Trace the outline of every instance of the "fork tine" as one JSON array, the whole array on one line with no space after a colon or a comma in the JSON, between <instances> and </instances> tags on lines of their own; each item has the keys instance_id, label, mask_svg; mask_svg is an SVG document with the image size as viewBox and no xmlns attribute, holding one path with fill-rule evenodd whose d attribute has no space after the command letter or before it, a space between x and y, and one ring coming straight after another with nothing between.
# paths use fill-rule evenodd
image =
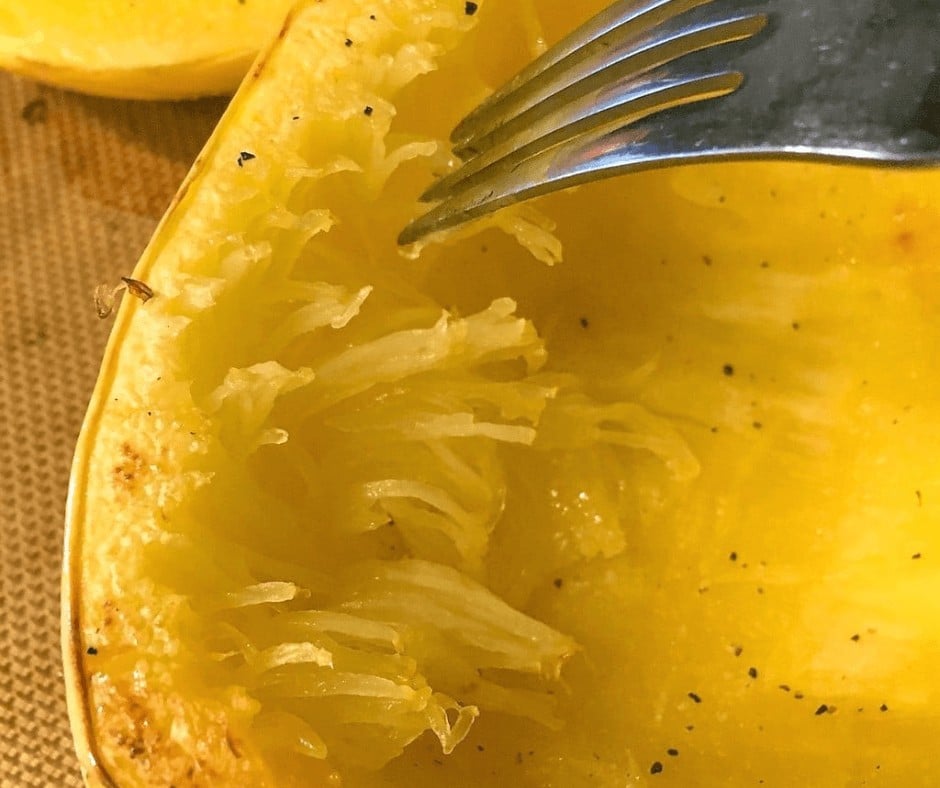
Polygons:
<instances>
[{"instance_id":1,"label":"fork tine","mask_svg":"<svg viewBox=\"0 0 940 788\"><path fill-rule=\"evenodd\" d=\"M420 197L424 202L437 199L482 177L490 166L502 159L506 168L514 167L529 156L597 126L609 126L611 122L626 123L654 110L671 86L668 81L657 83L651 69L703 49L751 37L766 25L766 15L752 15L708 22L686 29L664 32L635 54L616 61L613 67L602 68L589 78L547 99L473 143L482 153L471 158L460 168L437 181ZM614 82L615 75L625 69L627 74Z\"/></svg>"},{"instance_id":2,"label":"fork tine","mask_svg":"<svg viewBox=\"0 0 940 788\"><path fill-rule=\"evenodd\" d=\"M767 9L769 13L755 14L767 32L725 47L711 46L684 54L645 71L623 74L611 93L598 84L588 91L571 78L562 89L565 100L547 95L548 110L530 107L519 121L507 120L505 130L491 129L474 142L484 149L429 195L445 199L402 231L398 243L409 244L428 234L460 224L516 202L583 183L638 170L703 161L777 158L920 166L940 163L940 132L929 111L936 106L936 0L904 0L888 24L858 0L836 0L817 4L799 0L721 0L666 23L663 28L689 27L714 17L714 8ZM649 41L636 37L626 45L641 48ZM521 78L515 86L524 97L526 86ZM624 44L611 37L605 45Z\"/></svg>"},{"instance_id":3,"label":"fork tine","mask_svg":"<svg viewBox=\"0 0 940 788\"><path fill-rule=\"evenodd\" d=\"M622 118L600 127L593 127L584 134L575 136L549 148L541 148L537 153L509 166L501 159L479 173L481 177L467 180L444 201L406 227L398 238L399 245L407 245L431 233L447 229L510 204L598 178L601 171L606 177L639 166L643 161L625 161L621 150L645 136L645 129L623 124ZM661 78L649 95L649 106L638 110L631 122L667 109L725 95L737 89L744 79L740 72L725 72L675 79ZM598 151L604 152L614 164L592 163L599 161ZM646 159L647 164L653 167L656 163Z\"/></svg>"},{"instance_id":4,"label":"fork tine","mask_svg":"<svg viewBox=\"0 0 940 788\"><path fill-rule=\"evenodd\" d=\"M455 155L466 159L508 137L517 129L531 123L542 114L563 103L569 102L604 84L608 84L628 74L639 76L648 71L687 54L713 46L750 37L764 26L766 18L751 11L736 14L725 9L716 9L724 13L693 23L683 19L674 24L664 24L644 29L644 35L625 40L613 39L596 52L579 53L577 58L571 57L557 68L539 75L536 83L530 83L513 95L511 105L501 104L500 122L482 127L473 136L454 148Z\"/></svg>"},{"instance_id":5,"label":"fork tine","mask_svg":"<svg viewBox=\"0 0 940 788\"><path fill-rule=\"evenodd\" d=\"M536 59L460 121L451 134L451 141L457 145L463 145L473 138L485 134L493 127L531 105L526 100L530 90L554 79L559 68L568 68L585 54L604 49L613 35L627 41L631 34L637 35L677 15L714 0L618 0L560 41ZM517 92L524 85L525 89L521 95Z\"/></svg>"}]
</instances>

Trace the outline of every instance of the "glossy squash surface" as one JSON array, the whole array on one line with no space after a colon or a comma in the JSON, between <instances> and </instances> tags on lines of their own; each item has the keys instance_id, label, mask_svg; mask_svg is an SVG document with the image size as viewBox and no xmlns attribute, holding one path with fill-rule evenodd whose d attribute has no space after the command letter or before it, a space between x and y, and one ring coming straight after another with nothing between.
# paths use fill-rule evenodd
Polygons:
<instances>
[{"instance_id":1,"label":"glossy squash surface","mask_svg":"<svg viewBox=\"0 0 940 788\"><path fill-rule=\"evenodd\" d=\"M303 5L236 98L134 273L155 295L122 305L77 453L71 491L64 634L76 739L90 780L128 785L573 786L934 785L940 643L940 409L938 405L940 178L936 172L893 172L780 164L721 165L635 175L543 199L403 255L394 243L424 185L449 164L445 133L486 92L592 10L558 2L467 3L437 0L327 1Z\"/></svg>"}]
</instances>

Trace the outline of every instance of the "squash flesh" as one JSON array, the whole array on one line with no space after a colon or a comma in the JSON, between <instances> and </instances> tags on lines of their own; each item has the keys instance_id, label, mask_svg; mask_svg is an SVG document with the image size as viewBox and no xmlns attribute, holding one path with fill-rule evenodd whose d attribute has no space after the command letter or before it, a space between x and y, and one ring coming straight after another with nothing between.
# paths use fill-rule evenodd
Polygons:
<instances>
[{"instance_id":1,"label":"squash flesh","mask_svg":"<svg viewBox=\"0 0 940 788\"><path fill-rule=\"evenodd\" d=\"M473 37L501 27L495 7L433 74L403 89L396 118L372 79L377 62L349 54L337 31L369 48L368 16L341 19L313 8L303 36L285 39L228 126L137 270L159 293L152 303L123 310L92 419L82 504L83 638L99 652L86 660L99 742L111 741L109 766L118 774L185 775L204 780L326 778L338 767L347 784L478 784L517 776L538 785L616 784L648 778L653 762L666 762L656 779L671 784L738 785L784 773L790 782L826 785L883 771L890 784L928 784L930 768L911 756L936 727L929 668L936 660L938 610L930 602L936 464L930 448L939 423L932 403L937 209L930 204L937 177L792 166L727 166L642 175L542 200L537 210L555 220L566 261L547 269L505 235L492 231L425 250L417 262L399 261L391 244L431 166L409 161L392 173L374 125L385 123L417 155L456 118L427 118L426 109L480 58ZM421 737L377 776L358 770L367 738L333 736L325 765L317 726L268 701L278 690L241 689L200 652L205 641L221 656L234 647L208 618L262 597L289 608L305 593L327 595L322 575L395 547L453 565L559 636L527 623L554 646L544 664L571 655L555 708L517 692L521 716L506 714L492 686L467 740L443 759L433 736ZM453 538L422 547L421 529L353 544L347 529L299 527L312 512L324 522L378 527L344 492L351 480L388 481L367 457L410 411L385 381L357 392L354 373L378 366L389 348L341 363L344 348L403 331L432 331L445 304L455 315L438 334L454 330L509 295L530 324L499 318L517 334L510 364L482 380L460 374L479 415L517 431L460 443L472 468L504 490L504 499L447 454L410 454L394 468L435 476L460 467L464 500L436 500L439 511L499 513L495 529L453 553ZM300 341L281 338L286 261L337 291L298 289L287 303L331 303L330 327ZM236 661L311 665L338 645L268 643L264 618L250 613L236 623L256 634ZM644 446L588 443L581 397L642 409L608 412L597 423L626 418L652 426ZM345 88L294 107L287 68L312 41L320 57L303 78L324 85L342 67ZM401 19L388 37L455 45L461 6L437 29L431 20L446 7L426 4L423 29ZM459 404L431 373L408 380L428 416L443 417ZM392 658L395 635L372 618L355 632ZM424 69L438 54L418 44L388 74ZM320 724L379 712L339 703L315 712ZM533 42L537 19L521 5L518 55ZM172 748L138 735L143 728L173 729ZM343 616L367 594L362 586L329 612ZM551 235L527 222L524 231L552 255ZM417 524L421 513L408 506L382 516ZM346 405L314 384L332 375ZM217 226L245 233L237 242L208 235ZM439 644L412 646L426 668ZM283 393L267 412L263 401L277 386ZM114 601L129 594L145 602L136 608ZM427 417L420 429L444 429L444 422ZM452 683L444 660L435 679ZM408 671L393 657L382 670ZM329 410L329 425L309 417Z\"/></svg>"}]
</instances>

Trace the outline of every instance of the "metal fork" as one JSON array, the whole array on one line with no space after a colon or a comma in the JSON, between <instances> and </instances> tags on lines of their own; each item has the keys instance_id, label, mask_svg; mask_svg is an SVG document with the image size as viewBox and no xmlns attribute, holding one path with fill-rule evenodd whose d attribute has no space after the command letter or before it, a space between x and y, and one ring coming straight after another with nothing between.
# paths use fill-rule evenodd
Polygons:
<instances>
[{"instance_id":1,"label":"metal fork","mask_svg":"<svg viewBox=\"0 0 940 788\"><path fill-rule=\"evenodd\" d=\"M915 166L940 165L940 0L619 0L543 54L462 120L451 135L455 153L464 164L432 185L421 200L441 202L402 231L398 241L403 245L517 202L563 188L632 171L709 160L771 158L795 158Z\"/></svg>"}]
</instances>

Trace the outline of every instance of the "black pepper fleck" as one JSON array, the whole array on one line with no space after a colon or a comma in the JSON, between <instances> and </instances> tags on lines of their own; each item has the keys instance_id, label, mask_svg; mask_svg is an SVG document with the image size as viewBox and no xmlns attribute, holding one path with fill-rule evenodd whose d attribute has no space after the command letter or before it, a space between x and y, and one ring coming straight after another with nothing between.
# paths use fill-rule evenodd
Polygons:
<instances>
[{"instance_id":1,"label":"black pepper fleck","mask_svg":"<svg viewBox=\"0 0 940 788\"><path fill-rule=\"evenodd\" d=\"M786 684L782 684L778 685L779 688L780 689L786 692L790 692L790 686Z\"/></svg>"},{"instance_id":2,"label":"black pepper fleck","mask_svg":"<svg viewBox=\"0 0 940 788\"><path fill-rule=\"evenodd\" d=\"M669 756L673 757L677 757L679 754L679 750L675 748L668 748L666 752Z\"/></svg>"},{"instance_id":3,"label":"black pepper fleck","mask_svg":"<svg viewBox=\"0 0 940 788\"><path fill-rule=\"evenodd\" d=\"M98 649L95 647L91 646L86 649L86 653L91 656L96 656L98 653Z\"/></svg>"},{"instance_id":4,"label":"black pepper fleck","mask_svg":"<svg viewBox=\"0 0 940 788\"><path fill-rule=\"evenodd\" d=\"M821 704L814 712L816 716L824 715L829 709L826 704Z\"/></svg>"},{"instance_id":5,"label":"black pepper fleck","mask_svg":"<svg viewBox=\"0 0 940 788\"><path fill-rule=\"evenodd\" d=\"M562 588L563 584L563 579L559 577L553 580L553 584L556 589L558 589Z\"/></svg>"},{"instance_id":6,"label":"black pepper fleck","mask_svg":"<svg viewBox=\"0 0 940 788\"><path fill-rule=\"evenodd\" d=\"M366 105L363 111L366 116L371 116L373 113L373 107L369 105Z\"/></svg>"},{"instance_id":7,"label":"black pepper fleck","mask_svg":"<svg viewBox=\"0 0 940 788\"><path fill-rule=\"evenodd\" d=\"M733 562L737 561L738 555L736 551L732 551L729 555L729 560Z\"/></svg>"},{"instance_id":8,"label":"black pepper fleck","mask_svg":"<svg viewBox=\"0 0 940 788\"><path fill-rule=\"evenodd\" d=\"M479 743L476 747L477 751L479 752L483 752L486 750L485 749L484 745L480 744Z\"/></svg>"},{"instance_id":9,"label":"black pepper fleck","mask_svg":"<svg viewBox=\"0 0 940 788\"><path fill-rule=\"evenodd\" d=\"M697 704L703 702L700 696L694 692L688 692L688 696L693 702Z\"/></svg>"},{"instance_id":10,"label":"black pepper fleck","mask_svg":"<svg viewBox=\"0 0 940 788\"><path fill-rule=\"evenodd\" d=\"M663 770L663 765L660 761L656 761L651 764L650 770L650 774L660 774Z\"/></svg>"},{"instance_id":11,"label":"black pepper fleck","mask_svg":"<svg viewBox=\"0 0 940 788\"><path fill-rule=\"evenodd\" d=\"M914 560L920 559L923 555L919 552L912 554L911 558Z\"/></svg>"},{"instance_id":12,"label":"black pepper fleck","mask_svg":"<svg viewBox=\"0 0 940 788\"><path fill-rule=\"evenodd\" d=\"M886 704L882 703L879 708L881 710L879 711L885 712L888 710L888 706Z\"/></svg>"},{"instance_id":13,"label":"black pepper fleck","mask_svg":"<svg viewBox=\"0 0 940 788\"><path fill-rule=\"evenodd\" d=\"M735 657L739 657L743 652L743 647L739 645L735 646L734 647L733 652Z\"/></svg>"},{"instance_id":14,"label":"black pepper fleck","mask_svg":"<svg viewBox=\"0 0 940 788\"><path fill-rule=\"evenodd\" d=\"M754 429L758 430L762 429L763 425L762 422L758 421L754 421L752 425Z\"/></svg>"},{"instance_id":15,"label":"black pepper fleck","mask_svg":"<svg viewBox=\"0 0 940 788\"><path fill-rule=\"evenodd\" d=\"M724 375L729 377L734 375L734 367L731 363L727 363L723 365L722 370Z\"/></svg>"},{"instance_id":16,"label":"black pepper fleck","mask_svg":"<svg viewBox=\"0 0 940 788\"><path fill-rule=\"evenodd\" d=\"M245 162L252 160L256 158L255 154L248 151L241 151L237 159L237 163L239 167L242 167Z\"/></svg>"},{"instance_id":17,"label":"black pepper fleck","mask_svg":"<svg viewBox=\"0 0 940 788\"><path fill-rule=\"evenodd\" d=\"M478 9L478 3L468 0L465 4L465 13L467 16L471 16L475 14Z\"/></svg>"},{"instance_id":18,"label":"black pepper fleck","mask_svg":"<svg viewBox=\"0 0 940 788\"><path fill-rule=\"evenodd\" d=\"M858 642L860 639L860 633L856 633L852 635L850 639L854 642Z\"/></svg>"},{"instance_id":19,"label":"black pepper fleck","mask_svg":"<svg viewBox=\"0 0 940 788\"><path fill-rule=\"evenodd\" d=\"M750 678L755 679L759 676L758 671L755 667L750 667L748 670L748 674Z\"/></svg>"},{"instance_id":20,"label":"black pepper fleck","mask_svg":"<svg viewBox=\"0 0 940 788\"><path fill-rule=\"evenodd\" d=\"M579 320L579 325L580 323L581 327L585 329L589 327L589 321L587 317L582 316Z\"/></svg>"},{"instance_id":21,"label":"black pepper fleck","mask_svg":"<svg viewBox=\"0 0 940 788\"><path fill-rule=\"evenodd\" d=\"M347 47L352 47L353 43L352 39L348 38L346 38L343 44Z\"/></svg>"}]
</instances>

